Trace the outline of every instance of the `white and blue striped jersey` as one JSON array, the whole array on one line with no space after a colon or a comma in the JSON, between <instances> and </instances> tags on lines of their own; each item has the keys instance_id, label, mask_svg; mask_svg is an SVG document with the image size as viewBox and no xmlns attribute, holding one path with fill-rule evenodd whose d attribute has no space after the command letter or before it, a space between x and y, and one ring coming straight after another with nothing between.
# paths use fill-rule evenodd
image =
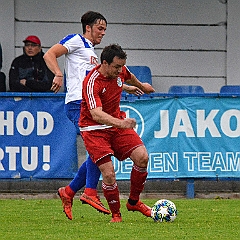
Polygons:
<instances>
[{"instance_id":1,"label":"white and blue striped jersey","mask_svg":"<svg viewBox=\"0 0 240 240\"><path fill-rule=\"evenodd\" d=\"M68 52L65 56L65 62L66 86L67 90L66 94L65 103L83 99L82 98L82 83L85 77L98 63L98 58L94 50L94 46L90 41L79 34L72 34L68 35L59 42L61 44L67 48Z\"/></svg>"}]
</instances>

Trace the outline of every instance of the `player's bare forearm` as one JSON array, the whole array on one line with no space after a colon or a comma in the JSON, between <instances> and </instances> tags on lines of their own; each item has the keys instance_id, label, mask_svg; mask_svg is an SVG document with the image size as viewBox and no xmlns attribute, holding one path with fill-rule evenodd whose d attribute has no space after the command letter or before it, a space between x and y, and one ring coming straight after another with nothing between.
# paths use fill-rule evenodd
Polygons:
<instances>
[{"instance_id":1,"label":"player's bare forearm","mask_svg":"<svg viewBox=\"0 0 240 240\"><path fill-rule=\"evenodd\" d=\"M125 82L133 86L135 86L142 90L145 93L149 94L156 91L155 90L149 83L143 83L138 80L135 75L131 73L131 79L129 79Z\"/></svg>"},{"instance_id":2,"label":"player's bare forearm","mask_svg":"<svg viewBox=\"0 0 240 240\"><path fill-rule=\"evenodd\" d=\"M128 92L126 93L137 95L135 96L140 96L145 93L142 91L142 90L135 86L129 86L125 84L123 86L123 91Z\"/></svg>"},{"instance_id":3,"label":"player's bare forearm","mask_svg":"<svg viewBox=\"0 0 240 240\"><path fill-rule=\"evenodd\" d=\"M63 46L60 44L56 44L50 48L44 55L44 59L48 67L55 75L52 85L51 90L55 92L56 93L59 91L63 83L63 75L60 68L58 63L57 58L67 53L67 49Z\"/></svg>"},{"instance_id":4,"label":"player's bare forearm","mask_svg":"<svg viewBox=\"0 0 240 240\"><path fill-rule=\"evenodd\" d=\"M136 120L132 118L119 119L112 116L103 111L101 107L100 107L90 110L90 112L94 120L95 121L101 124L106 124L104 125L112 126L118 128L134 128L136 125Z\"/></svg>"},{"instance_id":5,"label":"player's bare forearm","mask_svg":"<svg viewBox=\"0 0 240 240\"><path fill-rule=\"evenodd\" d=\"M67 53L67 49L60 44L55 44L57 45L52 46L44 55L43 57L49 69L56 75L62 75L62 73L58 63L57 58Z\"/></svg>"}]
</instances>

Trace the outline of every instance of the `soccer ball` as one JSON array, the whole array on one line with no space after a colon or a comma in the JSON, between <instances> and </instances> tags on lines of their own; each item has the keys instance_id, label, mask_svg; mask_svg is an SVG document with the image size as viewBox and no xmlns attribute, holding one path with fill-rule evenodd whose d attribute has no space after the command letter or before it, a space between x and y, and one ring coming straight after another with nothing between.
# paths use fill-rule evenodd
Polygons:
<instances>
[{"instance_id":1,"label":"soccer ball","mask_svg":"<svg viewBox=\"0 0 240 240\"><path fill-rule=\"evenodd\" d=\"M152 219L156 222L173 222L175 219L177 215L177 210L175 205L172 201L165 199L160 199L162 200L158 200L154 205L151 210L151 215Z\"/></svg>"}]
</instances>

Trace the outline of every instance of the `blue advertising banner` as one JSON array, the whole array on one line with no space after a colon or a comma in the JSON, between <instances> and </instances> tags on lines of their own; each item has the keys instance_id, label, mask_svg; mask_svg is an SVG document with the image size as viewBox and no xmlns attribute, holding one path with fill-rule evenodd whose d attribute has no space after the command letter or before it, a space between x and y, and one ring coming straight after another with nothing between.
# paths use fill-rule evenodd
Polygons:
<instances>
[{"instance_id":1,"label":"blue advertising banner","mask_svg":"<svg viewBox=\"0 0 240 240\"><path fill-rule=\"evenodd\" d=\"M240 98L228 97L163 97L144 100L137 100L132 102L126 101L121 101L121 110L126 112L127 117L133 117L138 121L135 129L145 143L149 154L148 179L165 178L223 178L227 177L240 178L240 152L239 148L240 132ZM73 178L78 168L77 158L76 135L75 127L68 119L64 111L64 95L43 94L32 97L10 96L1 97L0 112L0 179L15 178ZM132 161L128 159L122 162L113 158L117 179L129 179L132 166Z\"/></svg>"},{"instance_id":2,"label":"blue advertising banner","mask_svg":"<svg viewBox=\"0 0 240 240\"><path fill-rule=\"evenodd\" d=\"M76 131L74 126L68 119L64 111L64 97L43 96L41 97L23 97L19 96L9 97L1 97L0 112L0 178L73 178L78 168L76 141Z\"/></svg>"},{"instance_id":3,"label":"blue advertising banner","mask_svg":"<svg viewBox=\"0 0 240 240\"><path fill-rule=\"evenodd\" d=\"M137 119L136 131L140 135L146 146L149 154L148 178L185 178L192 177L196 178L209 177L240 177L240 98L225 98L186 97L182 98L168 98L145 100L137 100L134 102L122 102L121 109L127 113L127 116ZM118 179L129 179L132 163L130 159L120 162L113 157L116 174Z\"/></svg>"}]
</instances>

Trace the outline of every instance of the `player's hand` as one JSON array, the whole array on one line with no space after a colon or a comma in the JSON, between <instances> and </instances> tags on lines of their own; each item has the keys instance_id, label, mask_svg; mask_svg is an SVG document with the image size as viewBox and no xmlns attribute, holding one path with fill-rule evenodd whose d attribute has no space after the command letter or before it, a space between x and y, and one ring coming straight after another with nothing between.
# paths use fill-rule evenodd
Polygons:
<instances>
[{"instance_id":1,"label":"player's hand","mask_svg":"<svg viewBox=\"0 0 240 240\"><path fill-rule=\"evenodd\" d=\"M121 128L134 128L136 125L136 120L133 118L125 118L125 119L121 121Z\"/></svg>"},{"instance_id":2,"label":"player's hand","mask_svg":"<svg viewBox=\"0 0 240 240\"><path fill-rule=\"evenodd\" d=\"M137 95L135 96L140 96L144 94L144 92L140 89L138 87L132 86L128 86L128 88L124 90L127 92L127 93Z\"/></svg>"},{"instance_id":3,"label":"player's hand","mask_svg":"<svg viewBox=\"0 0 240 240\"><path fill-rule=\"evenodd\" d=\"M148 83L142 83L143 89L141 89L145 92L143 93L149 94L155 92L155 89Z\"/></svg>"},{"instance_id":4,"label":"player's hand","mask_svg":"<svg viewBox=\"0 0 240 240\"><path fill-rule=\"evenodd\" d=\"M52 86L50 90L51 90L55 93L57 93L60 89L62 85L63 79L63 77L61 76L55 76L53 80Z\"/></svg>"}]
</instances>

